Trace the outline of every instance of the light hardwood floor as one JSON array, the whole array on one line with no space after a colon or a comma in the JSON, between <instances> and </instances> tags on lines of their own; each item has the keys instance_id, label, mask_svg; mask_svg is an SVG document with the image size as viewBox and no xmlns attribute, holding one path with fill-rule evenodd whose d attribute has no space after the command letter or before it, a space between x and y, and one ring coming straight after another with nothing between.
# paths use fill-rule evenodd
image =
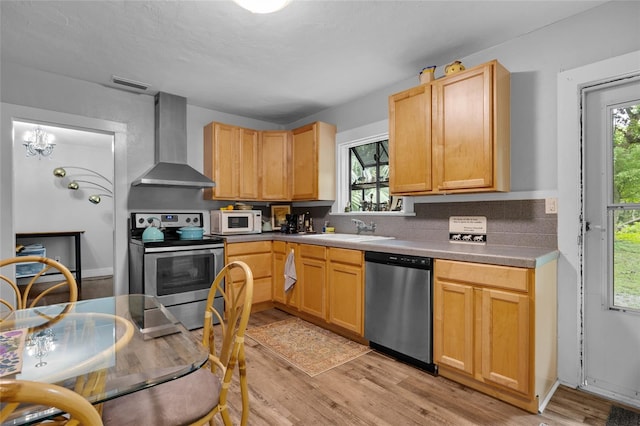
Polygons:
<instances>
[{"instance_id":1,"label":"light hardwood floor","mask_svg":"<svg viewBox=\"0 0 640 426\"><path fill-rule=\"evenodd\" d=\"M105 276L103 277L98 277L84 278L82 285L78 292L78 300L84 300L114 296L113 281L113 276ZM66 303L69 299L68 287L63 289L55 290L40 301L41 305L61 303ZM51 284L46 282L35 284L30 293L29 302L39 295L42 290ZM23 287L20 291L24 291Z\"/></svg>"},{"instance_id":2,"label":"light hardwood floor","mask_svg":"<svg viewBox=\"0 0 640 426\"><path fill-rule=\"evenodd\" d=\"M250 391L250 425L510 425L572 425L577 424L604 425L611 407L611 402L586 393L561 386L556 392L543 414L532 414L443 378L434 376L374 351L312 378L294 367L251 339L246 338L246 350ZM252 314L249 328L285 319L289 315L275 308ZM230 402L232 419L239 419L237 385ZM194 335L202 332L194 329Z\"/></svg>"}]
</instances>

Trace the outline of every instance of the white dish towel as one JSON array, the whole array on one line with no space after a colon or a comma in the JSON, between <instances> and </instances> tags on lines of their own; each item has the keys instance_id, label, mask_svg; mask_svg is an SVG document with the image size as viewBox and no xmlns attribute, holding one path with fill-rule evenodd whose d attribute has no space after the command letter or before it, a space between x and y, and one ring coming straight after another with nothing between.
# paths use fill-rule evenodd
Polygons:
<instances>
[{"instance_id":1,"label":"white dish towel","mask_svg":"<svg viewBox=\"0 0 640 426\"><path fill-rule=\"evenodd\" d=\"M284 270L284 292L289 291L292 286L296 283L297 279L296 271L295 266L295 259L294 252L292 249L290 253L287 257Z\"/></svg>"}]
</instances>

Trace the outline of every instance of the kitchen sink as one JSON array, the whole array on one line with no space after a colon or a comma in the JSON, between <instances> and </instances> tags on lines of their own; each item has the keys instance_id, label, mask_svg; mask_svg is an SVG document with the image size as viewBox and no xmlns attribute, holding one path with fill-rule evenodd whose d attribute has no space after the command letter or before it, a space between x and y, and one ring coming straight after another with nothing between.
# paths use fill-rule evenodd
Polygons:
<instances>
[{"instance_id":1,"label":"kitchen sink","mask_svg":"<svg viewBox=\"0 0 640 426\"><path fill-rule=\"evenodd\" d=\"M394 237L371 235L353 234L331 233L326 233L324 234L302 234L298 237L311 240L313 239L327 241L350 242L364 242L389 239L394 239Z\"/></svg>"}]
</instances>

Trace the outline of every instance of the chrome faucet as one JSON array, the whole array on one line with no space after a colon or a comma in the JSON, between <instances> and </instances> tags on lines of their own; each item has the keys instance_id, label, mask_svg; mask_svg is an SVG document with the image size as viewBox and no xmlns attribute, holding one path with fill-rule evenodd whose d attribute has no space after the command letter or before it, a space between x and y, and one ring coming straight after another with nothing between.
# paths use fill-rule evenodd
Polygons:
<instances>
[{"instance_id":1,"label":"chrome faucet","mask_svg":"<svg viewBox=\"0 0 640 426\"><path fill-rule=\"evenodd\" d=\"M364 221L357 219L352 219L352 221L356 224L357 234L360 234L361 231L369 231L374 232L376 228L376 225L372 220L368 226Z\"/></svg>"}]
</instances>

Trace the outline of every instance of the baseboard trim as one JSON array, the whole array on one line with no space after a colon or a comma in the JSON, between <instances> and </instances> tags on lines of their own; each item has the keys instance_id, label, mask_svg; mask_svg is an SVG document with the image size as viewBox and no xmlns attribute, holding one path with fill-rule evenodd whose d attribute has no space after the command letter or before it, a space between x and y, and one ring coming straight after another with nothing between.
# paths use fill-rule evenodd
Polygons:
<instances>
[{"instance_id":1,"label":"baseboard trim","mask_svg":"<svg viewBox=\"0 0 640 426\"><path fill-rule=\"evenodd\" d=\"M538 411L541 415L543 413L547 405L550 401L555 392L559 386L560 384L559 380L556 380L554 384L549 391L544 399L540 401L540 405L539 406Z\"/></svg>"}]
</instances>

